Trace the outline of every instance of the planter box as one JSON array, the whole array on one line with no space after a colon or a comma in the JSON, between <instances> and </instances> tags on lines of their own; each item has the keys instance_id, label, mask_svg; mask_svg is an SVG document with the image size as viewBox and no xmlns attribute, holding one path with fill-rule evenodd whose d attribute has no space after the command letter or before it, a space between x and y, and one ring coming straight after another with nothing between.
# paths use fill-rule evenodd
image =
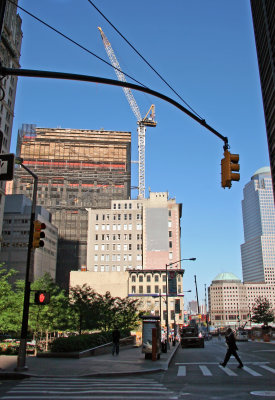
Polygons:
<instances>
[{"instance_id":1,"label":"planter box","mask_svg":"<svg viewBox=\"0 0 275 400\"><path fill-rule=\"evenodd\" d=\"M110 342L109 343L95 347L95 348L88 349L83 351L75 352L71 352L53 353L49 352L45 353L38 353L36 357L54 358L80 358L94 356L102 354L106 354L110 352L113 345L113 344L114 343ZM122 347L129 346L133 347L133 346L135 342L135 336L131 336L120 340L120 346Z\"/></svg>"}]
</instances>

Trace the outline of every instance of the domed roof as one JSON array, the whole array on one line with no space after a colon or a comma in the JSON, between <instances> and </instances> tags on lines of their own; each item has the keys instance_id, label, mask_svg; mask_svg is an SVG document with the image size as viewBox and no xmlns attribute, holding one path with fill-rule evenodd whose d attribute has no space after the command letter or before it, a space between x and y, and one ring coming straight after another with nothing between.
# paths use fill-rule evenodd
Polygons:
<instances>
[{"instance_id":1,"label":"domed roof","mask_svg":"<svg viewBox=\"0 0 275 400\"><path fill-rule=\"evenodd\" d=\"M267 167L263 167L259 169L253 174L252 179L257 176L261 174L266 174L271 175L271 171L269 166L265 166Z\"/></svg>"},{"instance_id":2,"label":"domed roof","mask_svg":"<svg viewBox=\"0 0 275 400\"><path fill-rule=\"evenodd\" d=\"M217 281L236 281L240 282L240 280L237 276L232 273L228 272L224 272L219 274L214 278L212 282Z\"/></svg>"}]
</instances>

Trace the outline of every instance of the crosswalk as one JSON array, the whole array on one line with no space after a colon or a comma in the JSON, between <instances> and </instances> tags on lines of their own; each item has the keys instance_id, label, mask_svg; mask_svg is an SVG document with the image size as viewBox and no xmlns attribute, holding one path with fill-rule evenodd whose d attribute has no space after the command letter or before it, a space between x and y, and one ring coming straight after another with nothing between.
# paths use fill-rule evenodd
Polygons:
<instances>
[{"instance_id":1,"label":"crosswalk","mask_svg":"<svg viewBox=\"0 0 275 400\"><path fill-rule=\"evenodd\" d=\"M236 368L238 364L229 364L225 368L220 365L216 363L175 363L178 367L177 372L177 377L185 377L189 374L199 373L203 376L210 377L221 373L222 370L224 374L228 376L235 377L239 375L243 375L243 371L247 374L254 377L260 377L264 375L266 370L268 373L275 374L275 369L267 365L267 363L256 362L246 363L242 369L238 369Z\"/></svg>"},{"instance_id":2,"label":"crosswalk","mask_svg":"<svg viewBox=\"0 0 275 400\"><path fill-rule=\"evenodd\" d=\"M178 396L167 388L162 384L153 379L127 378L106 379L104 378L66 378L60 377L58 378L32 378L24 380L7 392L4 396L0 397L1 400L61 400L85 400L114 400L126 398L130 400L138 400L142 399L155 400L159 399L177 400Z\"/></svg>"}]
</instances>

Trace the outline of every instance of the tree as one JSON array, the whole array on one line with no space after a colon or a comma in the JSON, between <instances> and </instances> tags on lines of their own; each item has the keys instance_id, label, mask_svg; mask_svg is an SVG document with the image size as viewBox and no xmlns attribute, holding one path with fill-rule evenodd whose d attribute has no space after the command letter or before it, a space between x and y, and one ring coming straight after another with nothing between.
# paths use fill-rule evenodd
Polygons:
<instances>
[{"instance_id":1,"label":"tree","mask_svg":"<svg viewBox=\"0 0 275 400\"><path fill-rule=\"evenodd\" d=\"M0 266L0 331L3 333L16 333L20 331L21 327L22 318L23 298L24 282L19 280L12 285L11 281L12 282L17 273L17 271L13 269L7 269L2 263Z\"/></svg>"},{"instance_id":2,"label":"tree","mask_svg":"<svg viewBox=\"0 0 275 400\"><path fill-rule=\"evenodd\" d=\"M96 297L96 294L92 288L86 284L85 285L72 287L71 286L69 295L70 299L70 307L73 313L76 318L76 325L80 335L84 329L92 329L97 327L98 315L99 310L95 307L92 306Z\"/></svg>"},{"instance_id":3,"label":"tree","mask_svg":"<svg viewBox=\"0 0 275 400\"><path fill-rule=\"evenodd\" d=\"M255 299L255 303L252 309L252 314L251 321L261 324L262 322L265 327L268 326L268 322L273 322L274 318L274 312L273 314L271 303L265 298L260 296Z\"/></svg>"}]
</instances>

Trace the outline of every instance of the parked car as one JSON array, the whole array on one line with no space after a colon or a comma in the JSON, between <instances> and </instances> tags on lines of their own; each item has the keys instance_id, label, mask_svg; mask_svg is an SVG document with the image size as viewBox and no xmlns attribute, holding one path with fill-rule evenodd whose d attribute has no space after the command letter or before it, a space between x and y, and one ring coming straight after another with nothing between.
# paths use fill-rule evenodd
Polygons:
<instances>
[{"instance_id":1,"label":"parked car","mask_svg":"<svg viewBox=\"0 0 275 400\"><path fill-rule=\"evenodd\" d=\"M248 341L248 333L245 331L237 331L236 334L236 340L239 341Z\"/></svg>"}]
</instances>

